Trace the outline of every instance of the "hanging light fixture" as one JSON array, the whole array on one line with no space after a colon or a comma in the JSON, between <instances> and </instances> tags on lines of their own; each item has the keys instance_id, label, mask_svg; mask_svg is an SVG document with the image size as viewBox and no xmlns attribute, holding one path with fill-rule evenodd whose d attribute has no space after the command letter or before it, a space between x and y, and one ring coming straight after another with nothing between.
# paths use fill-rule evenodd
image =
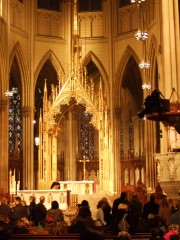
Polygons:
<instances>
[{"instance_id":1,"label":"hanging light fixture","mask_svg":"<svg viewBox=\"0 0 180 240\"><path fill-rule=\"evenodd\" d=\"M4 93L6 97L12 97L14 93L13 91L8 90Z\"/></svg>"},{"instance_id":2,"label":"hanging light fixture","mask_svg":"<svg viewBox=\"0 0 180 240\"><path fill-rule=\"evenodd\" d=\"M147 37L149 36L147 31L145 30L146 31L141 31L139 28L138 30L135 34L134 36L136 40L139 40L143 41L149 38Z\"/></svg>"},{"instance_id":3,"label":"hanging light fixture","mask_svg":"<svg viewBox=\"0 0 180 240\"><path fill-rule=\"evenodd\" d=\"M142 3L143 2L145 2L145 0L131 0L131 3L136 3L138 5Z\"/></svg>"},{"instance_id":4,"label":"hanging light fixture","mask_svg":"<svg viewBox=\"0 0 180 240\"><path fill-rule=\"evenodd\" d=\"M144 58L139 64L139 68L144 71L143 72L144 80L146 76L145 71L146 69L147 71L150 67L150 64L148 60L147 61L146 44L146 40L147 40L149 36L148 32L146 28L145 14L144 13L143 2L145 2L145 0L131 0L131 3L136 3L139 10L139 26L137 31L134 36L136 40L141 41L142 41L143 47L143 58ZM142 88L143 90L148 89L152 88L151 87L150 83L144 83L142 86Z\"/></svg>"},{"instance_id":5,"label":"hanging light fixture","mask_svg":"<svg viewBox=\"0 0 180 240\"><path fill-rule=\"evenodd\" d=\"M143 69L149 69L150 67L150 63L148 62L142 61L139 65L140 68Z\"/></svg>"}]
</instances>

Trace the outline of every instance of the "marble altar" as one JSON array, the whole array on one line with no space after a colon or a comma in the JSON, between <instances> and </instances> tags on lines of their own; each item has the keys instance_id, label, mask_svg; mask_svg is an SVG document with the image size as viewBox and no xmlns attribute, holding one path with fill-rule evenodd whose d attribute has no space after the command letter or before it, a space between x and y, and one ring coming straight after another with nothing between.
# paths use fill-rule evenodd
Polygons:
<instances>
[{"instance_id":1,"label":"marble altar","mask_svg":"<svg viewBox=\"0 0 180 240\"><path fill-rule=\"evenodd\" d=\"M66 191L66 190L70 190L71 192L71 194L94 194L96 191L95 186L95 182L93 181L59 181L60 183L60 189Z\"/></svg>"},{"instance_id":2,"label":"marble altar","mask_svg":"<svg viewBox=\"0 0 180 240\"><path fill-rule=\"evenodd\" d=\"M36 200L36 203L40 202L39 201L40 196L45 196L45 202L44 204L47 209L50 209L51 207L51 202L55 200L58 201L59 205L59 208L62 210L67 210L68 208L68 204L70 200L70 192L66 190L67 191L59 190L18 190L17 193L18 196L22 198L21 199L26 201L27 205L29 205L29 197L31 196L35 196Z\"/></svg>"}]
</instances>

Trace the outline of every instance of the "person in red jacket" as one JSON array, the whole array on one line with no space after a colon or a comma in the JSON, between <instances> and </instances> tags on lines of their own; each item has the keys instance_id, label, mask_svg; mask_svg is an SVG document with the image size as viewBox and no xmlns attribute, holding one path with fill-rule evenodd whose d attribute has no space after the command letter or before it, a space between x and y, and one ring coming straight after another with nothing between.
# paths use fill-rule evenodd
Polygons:
<instances>
[{"instance_id":1,"label":"person in red jacket","mask_svg":"<svg viewBox=\"0 0 180 240\"><path fill-rule=\"evenodd\" d=\"M179 233L179 225L177 224L171 224L169 227L169 231L164 235L164 239L167 240L171 240L171 235L178 235Z\"/></svg>"}]
</instances>

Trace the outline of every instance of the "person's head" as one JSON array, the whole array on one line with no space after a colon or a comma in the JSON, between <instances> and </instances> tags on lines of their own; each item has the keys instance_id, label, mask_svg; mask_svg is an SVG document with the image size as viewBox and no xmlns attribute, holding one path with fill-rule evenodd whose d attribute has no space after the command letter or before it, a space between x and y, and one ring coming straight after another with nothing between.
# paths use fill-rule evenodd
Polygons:
<instances>
[{"instance_id":1,"label":"person's head","mask_svg":"<svg viewBox=\"0 0 180 240\"><path fill-rule=\"evenodd\" d=\"M1 204L7 205L8 203L8 202L7 198L2 198L1 200Z\"/></svg>"},{"instance_id":2,"label":"person's head","mask_svg":"<svg viewBox=\"0 0 180 240\"><path fill-rule=\"evenodd\" d=\"M169 226L169 230L174 230L172 231L176 234L179 234L179 225L177 224L172 224L170 225Z\"/></svg>"},{"instance_id":3,"label":"person's head","mask_svg":"<svg viewBox=\"0 0 180 240\"><path fill-rule=\"evenodd\" d=\"M120 197L123 201L124 200L127 198L127 193L125 192L121 192Z\"/></svg>"},{"instance_id":4,"label":"person's head","mask_svg":"<svg viewBox=\"0 0 180 240\"><path fill-rule=\"evenodd\" d=\"M30 196L29 198L29 202L32 203L36 202L35 201L35 196Z\"/></svg>"},{"instance_id":5,"label":"person's head","mask_svg":"<svg viewBox=\"0 0 180 240\"><path fill-rule=\"evenodd\" d=\"M44 204L45 200L45 198L46 197L42 196L40 198L40 203Z\"/></svg>"},{"instance_id":6,"label":"person's head","mask_svg":"<svg viewBox=\"0 0 180 240\"><path fill-rule=\"evenodd\" d=\"M118 240L130 240L131 238L128 232L124 231L120 231L122 232L119 232L118 236Z\"/></svg>"},{"instance_id":7,"label":"person's head","mask_svg":"<svg viewBox=\"0 0 180 240\"><path fill-rule=\"evenodd\" d=\"M52 209L58 209L59 207L59 203L56 201L52 201L51 206Z\"/></svg>"},{"instance_id":8,"label":"person's head","mask_svg":"<svg viewBox=\"0 0 180 240\"><path fill-rule=\"evenodd\" d=\"M89 206L89 202L86 200L82 200L81 205L82 206L88 207Z\"/></svg>"},{"instance_id":9,"label":"person's head","mask_svg":"<svg viewBox=\"0 0 180 240\"><path fill-rule=\"evenodd\" d=\"M97 205L97 209L102 208L104 208L105 204L106 203L102 200L100 200Z\"/></svg>"},{"instance_id":10,"label":"person's head","mask_svg":"<svg viewBox=\"0 0 180 240\"><path fill-rule=\"evenodd\" d=\"M153 192L150 196L150 201L153 202L155 201L155 194Z\"/></svg>"},{"instance_id":11,"label":"person's head","mask_svg":"<svg viewBox=\"0 0 180 240\"><path fill-rule=\"evenodd\" d=\"M133 194L131 198L132 203L133 201L137 201L138 199L137 195L135 194Z\"/></svg>"},{"instance_id":12,"label":"person's head","mask_svg":"<svg viewBox=\"0 0 180 240\"><path fill-rule=\"evenodd\" d=\"M103 197L102 200L103 202L107 203L108 201L106 197Z\"/></svg>"},{"instance_id":13,"label":"person's head","mask_svg":"<svg viewBox=\"0 0 180 240\"><path fill-rule=\"evenodd\" d=\"M21 203L21 198L17 196L16 198L15 196L15 203L16 205Z\"/></svg>"},{"instance_id":14,"label":"person's head","mask_svg":"<svg viewBox=\"0 0 180 240\"><path fill-rule=\"evenodd\" d=\"M79 208L78 217L83 219L87 217L91 217L91 212L89 208L90 207L84 206L82 206Z\"/></svg>"}]
</instances>

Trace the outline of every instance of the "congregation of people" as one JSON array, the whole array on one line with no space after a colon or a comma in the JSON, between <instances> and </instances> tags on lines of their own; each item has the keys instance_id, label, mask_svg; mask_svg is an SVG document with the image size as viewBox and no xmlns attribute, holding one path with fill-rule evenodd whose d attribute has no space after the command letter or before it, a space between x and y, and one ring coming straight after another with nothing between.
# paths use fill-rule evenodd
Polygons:
<instances>
[{"instance_id":1,"label":"congregation of people","mask_svg":"<svg viewBox=\"0 0 180 240\"><path fill-rule=\"evenodd\" d=\"M81 240L87 239L102 240L104 232L109 231L120 240L121 239L131 239L131 235L135 234L138 232L151 232L152 234L150 240L159 239L168 240L179 239L179 211L177 202L169 199L164 195L161 196L161 200L157 203L156 198L154 193L151 194L148 201L144 204L139 200L136 194L132 195L130 200L128 200L127 192L122 192L120 196L112 202L112 207L111 205L106 197L104 197L97 202L97 210L95 220L92 216L91 207L85 198L80 204L77 204L76 212L71 218L69 224L66 220L65 212L61 210L57 201L51 201L51 208L47 210L44 204L45 200L45 196L41 196L37 204L35 196L30 196L28 205L24 200L17 196L14 200L16 204L12 207L9 206L7 198L2 198L0 208L0 239L12 239L9 237L13 234L29 233L29 226L37 226L38 229L49 227L51 234L72 233L79 233L81 237Z\"/></svg>"}]
</instances>

